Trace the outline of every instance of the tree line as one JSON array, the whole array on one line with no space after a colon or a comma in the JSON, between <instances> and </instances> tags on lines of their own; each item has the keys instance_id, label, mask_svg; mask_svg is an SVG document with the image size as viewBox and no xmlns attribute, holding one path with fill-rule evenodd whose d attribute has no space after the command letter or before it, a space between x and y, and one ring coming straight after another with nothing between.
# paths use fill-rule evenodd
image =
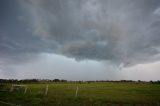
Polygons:
<instances>
[{"instance_id":1,"label":"tree line","mask_svg":"<svg viewBox=\"0 0 160 106\"><path fill-rule=\"evenodd\" d=\"M0 84L5 83L44 83L57 82L61 82L65 83L63 82L76 83L86 83L90 84L88 83L101 82L112 82L123 83L121 82L126 83L124 82L130 83L128 82L137 83L147 83L156 84L160 84L160 81L159 80L155 81L145 81L137 80L139 81L127 80L116 80L118 81L112 80L97 80L93 81L95 80L87 81L69 81L62 79L52 79L54 80L46 79L24 79L20 80L16 79L0 79Z\"/></svg>"}]
</instances>

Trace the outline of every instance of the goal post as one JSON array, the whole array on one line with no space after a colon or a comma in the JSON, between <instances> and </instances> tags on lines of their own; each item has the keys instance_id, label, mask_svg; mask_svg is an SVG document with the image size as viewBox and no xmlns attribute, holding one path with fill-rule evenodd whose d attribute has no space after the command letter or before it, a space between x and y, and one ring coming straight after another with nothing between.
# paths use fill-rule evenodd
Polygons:
<instances>
[{"instance_id":1,"label":"goal post","mask_svg":"<svg viewBox=\"0 0 160 106\"><path fill-rule=\"evenodd\" d=\"M10 92L14 92L12 91L16 88L15 87L17 88L18 86L19 88L22 87L24 88L24 94L26 94L27 90L27 86L26 85L22 85L12 84L10 91Z\"/></svg>"}]
</instances>

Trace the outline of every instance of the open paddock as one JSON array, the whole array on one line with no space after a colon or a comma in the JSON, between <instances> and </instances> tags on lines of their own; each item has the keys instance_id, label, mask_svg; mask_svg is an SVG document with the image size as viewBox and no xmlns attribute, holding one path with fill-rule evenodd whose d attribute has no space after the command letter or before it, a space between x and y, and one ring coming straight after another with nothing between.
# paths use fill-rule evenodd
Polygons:
<instances>
[{"instance_id":1,"label":"open paddock","mask_svg":"<svg viewBox=\"0 0 160 106\"><path fill-rule=\"evenodd\" d=\"M107 106L117 106L121 105L126 106L160 106L160 84L142 83L132 83L124 82L126 83L106 82L93 82L91 83L57 83L37 84L25 84L26 87L27 85L27 90L24 94L24 88L22 87L11 92L10 93L9 91L12 86L11 84L8 84L6 88L8 92L0 92L0 100L3 101L11 103L18 104L22 106ZM0 106L2 105L7 106L6 104L0 103Z\"/></svg>"}]
</instances>

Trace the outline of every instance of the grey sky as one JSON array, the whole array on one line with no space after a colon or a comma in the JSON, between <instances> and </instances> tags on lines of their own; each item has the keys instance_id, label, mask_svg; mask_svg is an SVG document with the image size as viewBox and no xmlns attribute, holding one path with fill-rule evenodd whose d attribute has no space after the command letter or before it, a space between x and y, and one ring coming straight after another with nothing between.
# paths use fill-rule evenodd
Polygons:
<instances>
[{"instance_id":1,"label":"grey sky","mask_svg":"<svg viewBox=\"0 0 160 106\"><path fill-rule=\"evenodd\" d=\"M1 0L0 3L0 73L2 78L35 78L63 78L76 80L81 79L87 80L92 79L130 79L157 80L160 76L157 75L158 66L160 58L160 15L160 0L84 0L13 0ZM143 67L150 67L150 74L146 74L147 69ZM142 74L147 75L142 78L137 74ZM122 70L118 71L118 67L122 67ZM56 61L62 61L60 62L54 63L56 57ZM142 71L137 73L136 70ZM61 68L56 67L61 65ZM70 75L67 73L74 73ZM153 76L150 76L152 72ZM51 56L50 59L47 57ZM44 57L49 59L46 60ZM47 61L43 62L43 60Z\"/></svg>"}]
</instances>

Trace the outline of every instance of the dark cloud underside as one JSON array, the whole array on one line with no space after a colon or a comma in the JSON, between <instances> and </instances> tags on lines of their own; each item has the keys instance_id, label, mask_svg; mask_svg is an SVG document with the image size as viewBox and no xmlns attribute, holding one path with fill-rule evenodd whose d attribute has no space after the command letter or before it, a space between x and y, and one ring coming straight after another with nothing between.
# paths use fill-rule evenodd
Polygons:
<instances>
[{"instance_id":1,"label":"dark cloud underside","mask_svg":"<svg viewBox=\"0 0 160 106\"><path fill-rule=\"evenodd\" d=\"M53 53L62 55L80 60L88 59L93 60L101 61L102 60L111 61L117 64L123 63L127 66L146 62L150 62L159 60L160 44L160 0L18 0L13 1L7 0L1 0L0 7L0 53L1 57L9 58L15 60L19 58L23 60L26 56L28 58L29 54L48 53Z\"/></svg>"}]
</instances>

